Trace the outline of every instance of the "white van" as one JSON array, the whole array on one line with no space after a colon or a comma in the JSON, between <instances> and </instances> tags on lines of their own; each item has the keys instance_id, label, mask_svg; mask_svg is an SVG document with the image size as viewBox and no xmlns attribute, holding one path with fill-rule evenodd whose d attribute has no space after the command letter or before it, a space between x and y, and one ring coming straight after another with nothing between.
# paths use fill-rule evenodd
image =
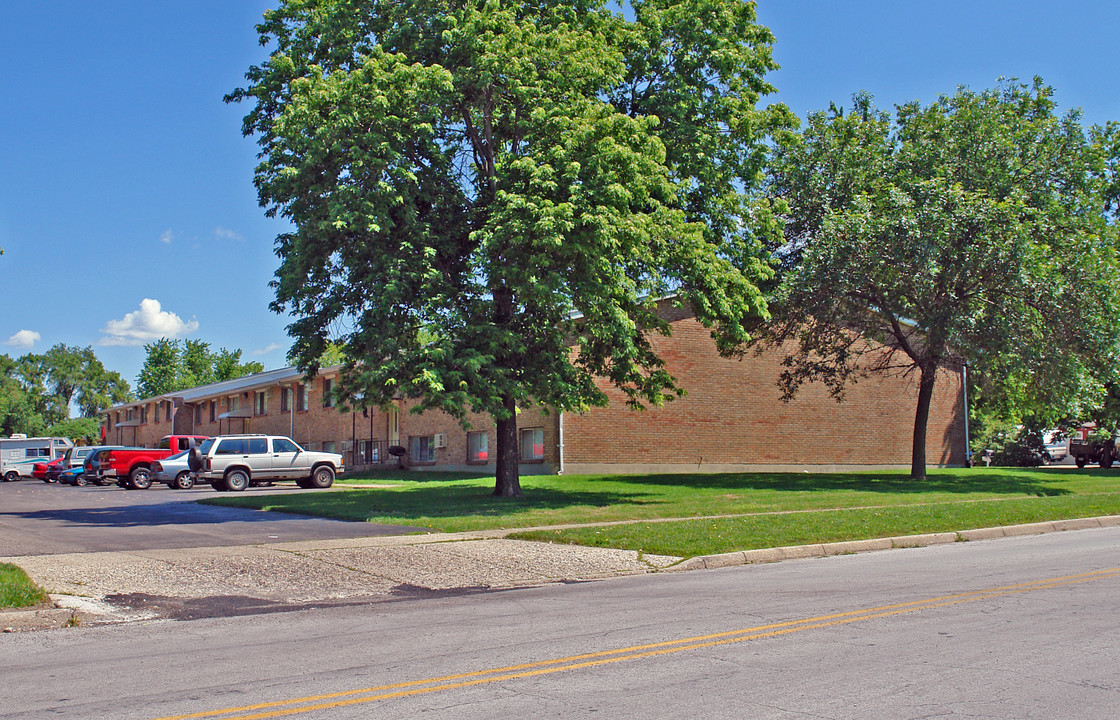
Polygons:
<instances>
[{"instance_id":1,"label":"white van","mask_svg":"<svg viewBox=\"0 0 1120 720\"><path fill-rule=\"evenodd\" d=\"M0 477L6 482L17 480L22 476L31 477L34 463L47 463L63 456L74 444L70 439L59 437L42 437L30 438L22 434L15 434L8 438L0 438Z\"/></svg>"}]
</instances>

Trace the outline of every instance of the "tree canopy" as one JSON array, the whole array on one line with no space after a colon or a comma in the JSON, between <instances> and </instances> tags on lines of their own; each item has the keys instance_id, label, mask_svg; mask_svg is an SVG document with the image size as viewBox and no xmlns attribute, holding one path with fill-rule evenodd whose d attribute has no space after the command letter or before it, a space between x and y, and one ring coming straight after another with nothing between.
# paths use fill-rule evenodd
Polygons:
<instances>
[{"instance_id":1,"label":"tree canopy","mask_svg":"<svg viewBox=\"0 0 1120 720\"><path fill-rule=\"evenodd\" d=\"M212 352L209 343L198 340L181 341L162 338L145 345L146 358L137 378L137 393L141 398L155 397L180 390L237 378L264 371L263 364L255 361L239 362L243 351L222 349Z\"/></svg>"},{"instance_id":2,"label":"tree canopy","mask_svg":"<svg viewBox=\"0 0 1120 720\"><path fill-rule=\"evenodd\" d=\"M292 355L304 371L314 372L329 342L345 344L348 358L336 391L343 401L389 403L400 397L418 399L417 410L438 409L462 420L468 411L488 413L498 423L496 495L518 495L517 409L537 402L563 411L607 403L594 378L603 376L625 392L632 405L659 404L681 392L648 341L650 334L669 332L654 310L654 299L674 292L690 303L726 355L743 351L751 322L767 315L759 285L770 273L763 248L778 226L767 205L752 203L746 190L758 185L770 133L793 122L783 107L755 108L760 98L773 90L763 77L773 68L771 33L756 23L754 4L737 0L632 0L625 15L603 0L457 2L449 0L285 0L257 28L271 56L247 72L248 84L226 99L253 103L243 127L262 147L255 182L267 213L289 218L295 230L278 236L274 310L291 314Z\"/></svg>"},{"instance_id":3,"label":"tree canopy","mask_svg":"<svg viewBox=\"0 0 1120 720\"><path fill-rule=\"evenodd\" d=\"M781 283L771 306L776 319L766 330L768 345L792 343L781 385L788 398L806 381L822 381L840 399L846 386L871 372L912 374L918 382L911 475L925 477L926 419L938 369L968 366L987 402L1008 402L1057 415L1069 413L1071 401L1089 405L1102 399L1105 386L1116 379L1120 301L1116 229L1112 222L1117 200L1117 126L1084 128L1077 113L1057 115L1052 89L1037 79L1030 86L1010 79L995 89L976 92L963 88L928 105L908 102L892 115L876 109L867 94L856 95L852 107L812 114L803 132L785 138L770 173L771 194L788 205L784 241L773 250L781 262Z\"/></svg>"},{"instance_id":4,"label":"tree canopy","mask_svg":"<svg viewBox=\"0 0 1120 720\"><path fill-rule=\"evenodd\" d=\"M42 354L28 354L14 360L5 355L0 355L0 429L6 434L21 432L31 435L41 435L51 427L70 420L71 405L76 406L82 418L95 418L101 409L132 398L129 385L118 373L105 369L91 347L80 348L57 344Z\"/></svg>"}]
</instances>

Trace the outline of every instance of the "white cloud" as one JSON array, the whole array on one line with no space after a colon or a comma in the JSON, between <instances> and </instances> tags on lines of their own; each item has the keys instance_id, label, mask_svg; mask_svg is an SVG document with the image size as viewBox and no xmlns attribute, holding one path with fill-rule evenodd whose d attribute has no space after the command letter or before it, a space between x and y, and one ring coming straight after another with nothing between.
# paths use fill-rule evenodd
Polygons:
<instances>
[{"instance_id":1,"label":"white cloud","mask_svg":"<svg viewBox=\"0 0 1120 720\"><path fill-rule=\"evenodd\" d=\"M263 348L252 351L252 355L265 355L270 353L283 347L280 343L273 343Z\"/></svg>"},{"instance_id":2,"label":"white cloud","mask_svg":"<svg viewBox=\"0 0 1120 720\"><path fill-rule=\"evenodd\" d=\"M41 334L35 331L25 329L18 332L8 339L7 344L18 348L29 349L33 347L35 343L41 340Z\"/></svg>"},{"instance_id":3,"label":"white cloud","mask_svg":"<svg viewBox=\"0 0 1120 720\"><path fill-rule=\"evenodd\" d=\"M215 229L214 233L216 237L227 240L242 241L244 238L240 235L232 230L220 226Z\"/></svg>"},{"instance_id":4,"label":"white cloud","mask_svg":"<svg viewBox=\"0 0 1120 720\"><path fill-rule=\"evenodd\" d=\"M179 316L171 312L162 310L160 301L145 298L140 302L140 310L126 314L122 320L109 320L101 331L105 335L98 344L109 345L138 346L164 337L174 339L195 331L198 327L198 321L184 322Z\"/></svg>"},{"instance_id":5,"label":"white cloud","mask_svg":"<svg viewBox=\"0 0 1120 720\"><path fill-rule=\"evenodd\" d=\"M166 229L161 235L159 239L161 243L167 244L171 244L174 237L174 234L171 229Z\"/></svg>"}]
</instances>

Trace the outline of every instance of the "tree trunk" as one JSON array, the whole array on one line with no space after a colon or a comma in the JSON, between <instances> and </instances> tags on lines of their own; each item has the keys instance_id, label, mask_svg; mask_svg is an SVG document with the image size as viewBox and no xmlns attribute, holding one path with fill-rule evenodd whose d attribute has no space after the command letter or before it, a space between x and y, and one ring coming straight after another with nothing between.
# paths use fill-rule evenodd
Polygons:
<instances>
[{"instance_id":1,"label":"tree trunk","mask_svg":"<svg viewBox=\"0 0 1120 720\"><path fill-rule=\"evenodd\" d=\"M926 477L926 459L927 429L930 406L937 372L937 365L921 369L917 408L915 416L913 435L912 460L910 478L923 481Z\"/></svg>"},{"instance_id":2,"label":"tree trunk","mask_svg":"<svg viewBox=\"0 0 1120 720\"><path fill-rule=\"evenodd\" d=\"M518 497L522 495L519 480L519 455L516 407L516 401L510 393L502 400L507 414L507 419L498 418L496 423L497 441L496 476L494 495L500 497Z\"/></svg>"}]
</instances>

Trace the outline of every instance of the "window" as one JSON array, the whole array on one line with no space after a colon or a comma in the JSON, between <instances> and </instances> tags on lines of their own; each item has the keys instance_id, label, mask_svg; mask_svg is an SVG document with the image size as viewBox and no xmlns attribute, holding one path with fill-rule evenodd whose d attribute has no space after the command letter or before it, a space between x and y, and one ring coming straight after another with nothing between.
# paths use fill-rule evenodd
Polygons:
<instances>
[{"instance_id":1,"label":"window","mask_svg":"<svg viewBox=\"0 0 1120 720\"><path fill-rule=\"evenodd\" d=\"M268 452L267 445L267 438L250 438L248 441L248 452L251 454L265 454Z\"/></svg>"},{"instance_id":2,"label":"window","mask_svg":"<svg viewBox=\"0 0 1120 720\"><path fill-rule=\"evenodd\" d=\"M413 463L434 463L434 438L431 436L410 436L410 458Z\"/></svg>"},{"instance_id":3,"label":"window","mask_svg":"<svg viewBox=\"0 0 1120 720\"><path fill-rule=\"evenodd\" d=\"M379 445L377 441L368 440L363 442L363 458L365 463L374 463L379 462Z\"/></svg>"},{"instance_id":4,"label":"window","mask_svg":"<svg viewBox=\"0 0 1120 720\"><path fill-rule=\"evenodd\" d=\"M326 441L322 443L322 451L325 452L334 453L337 451L335 449L336 445L335 441Z\"/></svg>"},{"instance_id":5,"label":"window","mask_svg":"<svg viewBox=\"0 0 1120 720\"><path fill-rule=\"evenodd\" d=\"M488 435L484 432L469 432L467 436L468 444L468 462L488 462Z\"/></svg>"},{"instance_id":6,"label":"window","mask_svg":"<svg viewBox=\"0 0 1120 720\"><path fill-rule=\"evenodd\" d=\"M299 447L294 443L286 438L273 438L273 451L276 453L285 453L289 452L294 453L299 452Z\"/></svg>"},{"instance_id":7,"label":"window","mask_svg":"<svg viewBox=\"0 0 1120 720\"><path fill-rule=\"evenodd\" d=\"M216 419L216 401L212 400L209 405L209 420L212 424Z\"/></svg>"},{"instance_id":8,"label":"window","mask_svg":"<svg viewBox=\"0 0 1120 720\"><path fill-rule=\"evenodd\" d=\"M220 441L219 445L215 451L215 455L228 455L247 454L248 450L248 446L247 439L243 438L228 438Z\"/></svg>"},{"instance_id":9,"label":"window","mask_svg":"<svg viewBox=\"0 0 1120 720\"><path fill-rule=\"evenodd\" d=\"M291 412L291 389L287 387L283 387L281 390L280 408L281 412Z\"/></svg>"},{"instance_id":10,"label":"window","mask_svg":"<svg viewBox=\"0 0 1120 720\"><path fill-rule=\"evenodd\" d=\"M227 412L236 412L239 408L239 396L232 396L227 398Z\"/></svg>"},{"instance_id":11,"label":"window","mask_svg":"<svg viewBox=\"0 0 1120 720\"><path fill-rule=\"evenodd\" d=\"M296 389L296 400L297 404L296 409L298 411L306 411L308 408L308 399L309 389L307 385L299 384Z\"/></svg>"},{"instance_id":12,"label":"window","mask_svg":"<svg viewBox=\"0 0 1120 720\"><path fill-rule=\"evenodd\" d=\"M332 395L333 379L323 378L323 396L322 401L323 407L334 407L334 400Z\"/></svg>"},{"instance_id":13,"label":"window","mask_svg":"<svg viewBox=\"0 0 1120 720\"><path fill-rule=\"evenodd\" d=\"M148 420L148 406L146 405L140 408L140 419L139 417L140 424L147 424Z\"/></svg>"},{"instance_id":14,"label":"window","mask_svg":"<svg viewBox=\"0 0 1120 720\"><path fill-rule=\"evenodd\" d=\"M543 460L544 454L544 447L543 428L530 428L521 430L520 435L520 456L521 460Z\"/></svg>"},{"instance_id":15,"label":"window","mask_svg":"<svg viewBox=\"0 0 1120 720\"><path fill-rule=\"evenodd\" d=\"M173 402L169 400L165 403L166 417L165 415L167 421L171 421L173 417Z\"/></svg>"},{"instance_id":16,"label":"window","mask_svg":"<svg viewBox=\"0 0 1120 720\"><path fill-rule=\"evenodd\" d=\"M255 415L263 415L267 414L267 391L260 391L256 393L256 400Z\"/></svg>"},{"instance_id":17,"label":"window","mask_svg":"<svg viewBox=\"0 0 1120 720\"><path fill-rule=\"evenodd\" d=\"M202 405L196 405L194 414L195 418L195 424L202 424Z\"/></svg>"}]
</instances>

